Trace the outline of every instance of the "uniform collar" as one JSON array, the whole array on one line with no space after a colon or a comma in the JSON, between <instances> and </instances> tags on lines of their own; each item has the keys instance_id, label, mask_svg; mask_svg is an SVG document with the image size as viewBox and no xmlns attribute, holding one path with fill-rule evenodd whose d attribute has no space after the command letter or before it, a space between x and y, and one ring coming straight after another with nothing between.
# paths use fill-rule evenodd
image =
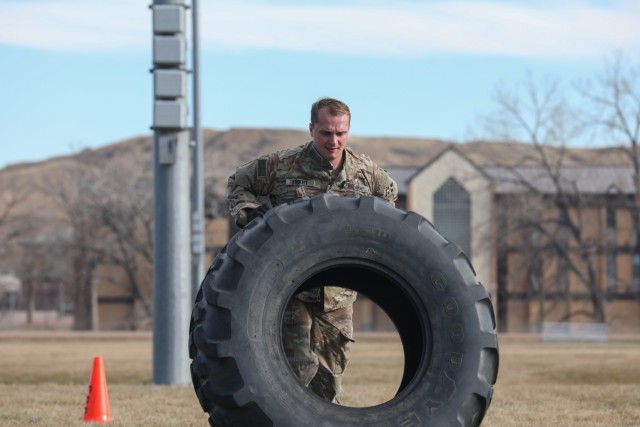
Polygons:
<instances>
[{"instance_id":1,"label":"uniform collar","mask_svg":"<svg viewBox=\"0 0 640 427\"><path fill-rule=\"evenodd\" d=\"M317 162L324 168L331 170L333 170L333 167L330 162L323 157L321 155L315 148L312 144L314 141L309 141L305 148L309 156ZM349 158L350 152L349 148L347 146L343 153L344 157L344 161L342 165L343 170L346 164Z\"/></svg>"}]
</instances>

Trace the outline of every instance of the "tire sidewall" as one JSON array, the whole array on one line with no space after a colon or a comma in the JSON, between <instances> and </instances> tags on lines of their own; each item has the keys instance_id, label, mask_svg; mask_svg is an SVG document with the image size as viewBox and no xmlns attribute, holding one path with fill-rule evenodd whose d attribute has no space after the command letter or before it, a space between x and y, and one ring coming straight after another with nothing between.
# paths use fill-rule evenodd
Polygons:
<instances>
[{"instance_id":1,"label":"tire sidewall","mask_svg":"<svg viewBox=\"0 0 640 427\"><path fill-rule=\"evenodd\" d=\"M415 420L446 424L456 419L458 409L464 402L466 395L454 391L472 387L471 377L477 376L479 345L472 336L480 331L474 298L470 295L468 281L441 248L448 243L425 222L421 228L402 220L396 209L377 204L382 213L372 210L351 209L350 202L344 201L346 209L320 211L285 224L280 223L289 210L296 209L295 205L278 207L238 235L234 244L242 248L245 243L255 241L255 235L269 229L273 234L255 251L240 251L244 269L232 307L236 362L241 372L251 372L250 390L264 412L270 414L275 425L394 425ZM355 262L396 277L399 292L407 294L419 319L420 333L425 343L424 357L411 382L392 400L365 410L329 404L306 390L295 377L287 362L281 343L281 326L285 306L304 280L319 271Z\"/></svg>"}]
</instances>

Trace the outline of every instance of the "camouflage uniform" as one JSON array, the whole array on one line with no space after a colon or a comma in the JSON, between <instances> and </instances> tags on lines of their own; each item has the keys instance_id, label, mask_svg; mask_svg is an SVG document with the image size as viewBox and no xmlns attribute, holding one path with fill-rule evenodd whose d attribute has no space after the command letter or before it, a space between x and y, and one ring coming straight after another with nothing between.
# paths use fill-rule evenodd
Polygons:
<instances>
[{"instance_id":1,"label":"camouflage uniform","mask_svg":"<svg viewBox=\"0 0 640 427\"><path fill-rule=\"evenodd\" d=\"M384 199L393 205L397 197L397 186L387 173L366 156L356 154L349 148L345 147L343 167L338 171L334 171L331 164L319 154L310 142L305 145L263 156L240 166L228 181L228 200L231 214L238 225L243 226L247 224L247 210L258 208L261 204L258 200L259 196L269 197L272 207L325 192L347 195L373 195ZM342 391L341 380L349 358L350 344L353 340L352 320L353 304L357 295L355 291L335 286L328 286L298 293L290 302L286 310L283 328L283 342L290 364L302 382L317 394L330 401L339 403Z\"/></svg>"}]
</instances>

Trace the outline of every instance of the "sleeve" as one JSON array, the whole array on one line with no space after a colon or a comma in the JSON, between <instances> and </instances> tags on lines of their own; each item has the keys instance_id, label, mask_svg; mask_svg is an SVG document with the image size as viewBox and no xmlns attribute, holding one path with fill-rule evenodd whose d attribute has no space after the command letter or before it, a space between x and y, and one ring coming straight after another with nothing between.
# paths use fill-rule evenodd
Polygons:
<instances>
[{"instance_id":1,"label":"sleeve","mask_svg":"<svg viewBox=\"0 0 640 427\"><path fill-rule=\"evenodd\" d=\"M253 209L258 208L261 204L258 200L258 196L268 196L272 179L272 172L274 168L270 167L274 160L268 156L264 156L237 167L235 172L228 178L227 187L227 197L230 214L236 223L241 227L247 224L248 212Z\"/></svg>"},{"instance_id":2,"label":"sleeve","mask_svg":"<svg viewBox=\"0 0 640 427\"><path fill-rule=\"evenodd\" d=\"M375 182L373 195L384 199L394 206L397 199L398 193L397 183L391 178L387 171L378 167Z\"/></svg>"}]
</instances>

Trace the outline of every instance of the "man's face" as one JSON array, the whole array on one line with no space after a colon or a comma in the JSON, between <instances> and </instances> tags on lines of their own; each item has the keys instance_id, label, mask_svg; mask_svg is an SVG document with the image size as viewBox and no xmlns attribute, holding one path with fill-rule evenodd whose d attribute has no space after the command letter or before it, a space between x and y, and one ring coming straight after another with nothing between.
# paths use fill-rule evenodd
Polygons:
<instances>
[{"instance_id":1,"label":"man's face","mask_svg":"<svg viewBox=\"0 0 640 427\"><path fill-rule=\"evenodd\" d=\"M330 114L327 108L323 108L318 111L318 123L309 125L310 132L313 139L312 143L314 147L320 154L320 155L331 163L334 169L340 166L343 154L346 144L350 127L350 119L349 115L334 116Z\"/></svg>"}]
</instances>

